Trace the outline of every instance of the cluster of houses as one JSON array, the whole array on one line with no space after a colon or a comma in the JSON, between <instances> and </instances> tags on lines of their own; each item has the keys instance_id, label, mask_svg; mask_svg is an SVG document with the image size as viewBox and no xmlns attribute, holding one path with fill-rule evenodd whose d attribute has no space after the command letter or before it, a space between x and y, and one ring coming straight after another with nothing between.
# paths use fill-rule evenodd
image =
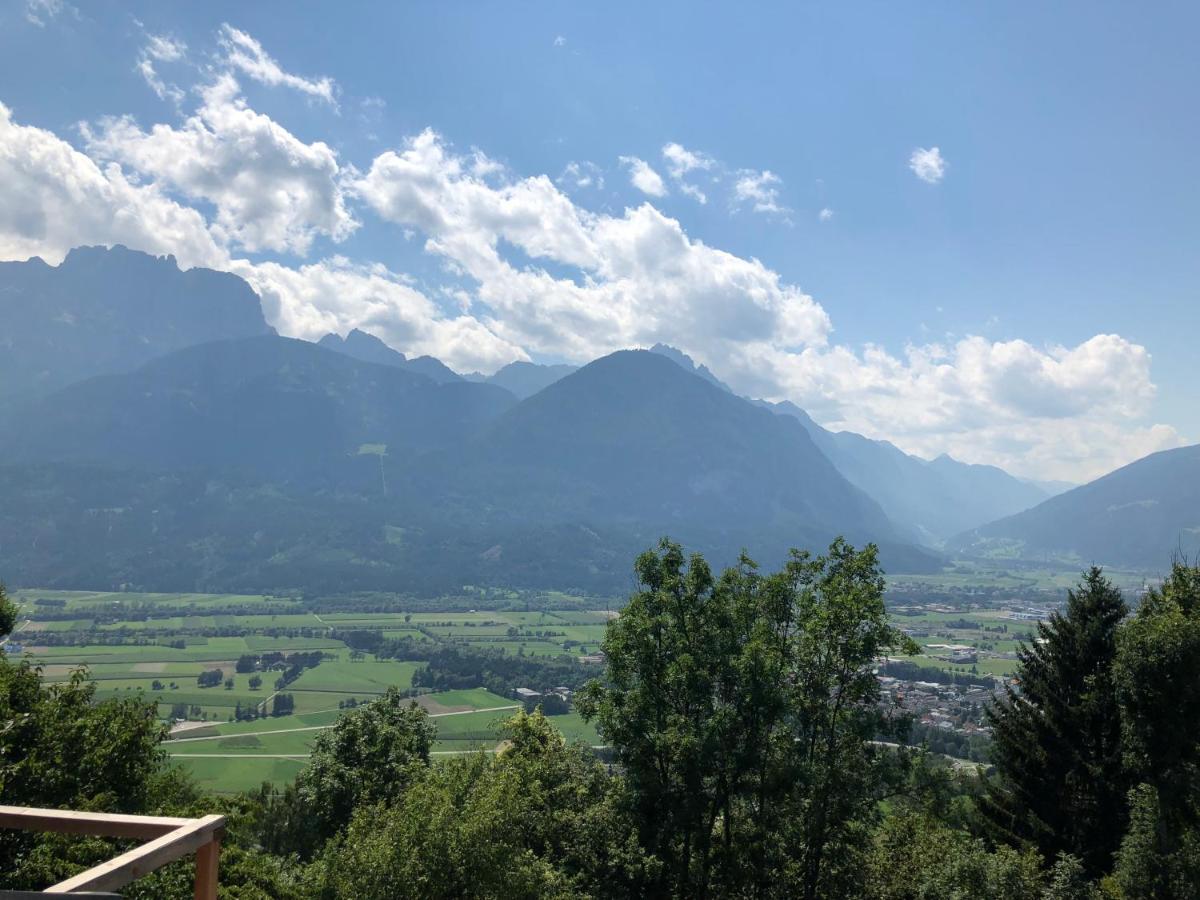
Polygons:
<instances>
[{"instance_id":1,"label":"cluster of houses","mask_svg":"<svg viewBox=\"0 0 1200 900\"><path fill-rule=\"evenodd\" d=\"M990 730L984 722L983 712L989 702L1004 690L1004 679L993 679L993 686L943 684L924 681L908 681L885 675L878 675L882 693L881 702L887 706L900 709L914 716L917 721L926 726L966 734L990 734Z\"/></svg>"},{"instance_id":2,"label":"cluster of houses","mask_svg":"<svg viewBox=\"0 0 1200 900\"><path fill-rule=\"evenodd\" d=\"M514 690L514 697L525 705L528 710L532 709L540 704L548 715L558 712L567 712L573 693L571 689L565 686L560 686L543 691L538 691L525 687L519 687Z\"/></svg>"}]
</instances>

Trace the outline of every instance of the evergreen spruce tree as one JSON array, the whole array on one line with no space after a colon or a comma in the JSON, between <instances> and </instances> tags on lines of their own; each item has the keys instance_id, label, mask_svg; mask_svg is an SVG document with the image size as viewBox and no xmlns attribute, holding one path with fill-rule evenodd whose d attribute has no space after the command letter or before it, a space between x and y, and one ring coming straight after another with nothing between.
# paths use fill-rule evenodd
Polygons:
<instances>
[{"instance_id":1,"label":"evergreen spruce tree","mask_svg":"<svg viewBox=\"0 0 1200 900\"><path fill-rule=\"evenodd\" d=\"M1118 627L1129 611L1118 590L1093 566L1076 589L1069 591L1065 614L1055 613L1038 627L1038 640L1018 650L1018 693L1010 689L1006 699L989 709L988 717L993 729L992 755L998 774L989 784L980 804L994 836L1009 844L1034 847L1048 860L1066 852L1078 858L1091 877L1107 872L1126 825L1128 781L1122 761L1121 718L1114 680Z\"/></svg>"}]
</instances>

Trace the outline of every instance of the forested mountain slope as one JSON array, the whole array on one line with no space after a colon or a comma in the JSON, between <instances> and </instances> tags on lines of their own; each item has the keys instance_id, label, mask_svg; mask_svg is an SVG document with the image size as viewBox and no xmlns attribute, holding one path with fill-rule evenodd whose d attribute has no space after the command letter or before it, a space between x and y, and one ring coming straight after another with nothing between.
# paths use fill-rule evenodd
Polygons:
<instances>
[{"instance_id":1,"label":"forested mountain slope","mask_svg":"<svg viewBox=\"0 0 1200 900\"><path fill-rule=\"evenodd\" d=\"M967 554L1008 556L1163 569L1173 549L1193 559L1200 551L1200 444L1154 453L1089 483L1052 498L1031 509L962 534L950 542L951 549Z\"/></svg>"}]
</instances>

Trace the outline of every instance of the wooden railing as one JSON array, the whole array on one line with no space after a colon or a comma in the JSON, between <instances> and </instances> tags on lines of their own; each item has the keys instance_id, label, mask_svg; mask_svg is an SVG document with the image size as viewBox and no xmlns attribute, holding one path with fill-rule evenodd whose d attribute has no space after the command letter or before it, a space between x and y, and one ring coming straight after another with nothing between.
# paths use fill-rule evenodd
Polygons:
<instances>
[{"instance_id":1,"label":"wooden railing","mask_svg":"<svg viewBox=\"0 0 1200 900\"><path fill-rule=\"evenodd\" d=\"M170 862L195 852L194 900L216 900L219 850L226 820L224 816L211 815L196 819L99 813L6 806L0 806L0 827L17 829L143 840L148 842L46 889L43 893L73 895L116 890Z\"/></svg>"}]
</instances>

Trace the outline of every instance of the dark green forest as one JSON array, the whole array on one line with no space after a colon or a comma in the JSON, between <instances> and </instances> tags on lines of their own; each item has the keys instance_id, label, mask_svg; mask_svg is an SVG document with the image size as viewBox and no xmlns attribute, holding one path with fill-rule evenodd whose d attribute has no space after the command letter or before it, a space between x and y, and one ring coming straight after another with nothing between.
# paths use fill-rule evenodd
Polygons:
<instances>
[{"instance_id":1,"label":"dark green forest","mask_svg":"<svg viewBox=\"0 0 1200 900\"><path fill-rule=\"evenodd\" d=\"M993 730L992 767L953 766L932 748L904 746L912 725L903 711L882 703L875 660L917 649L888 621L883 602L884 581L875 546L856 549L839 538L821 556L795 550L777 571L763 571L747 557L721 572L669 540L636 558L636 589L604 638L605 674L580 686L578 708L597 727L607 748L602 754L567 742L540 709L509 718L501 751L434 758L435 726L424 711L396 690L350 710L319 737L295 783L224 799L206 796L166 759L164 727L141 699L98 700L85 670L61 685L43 684L36 668L0 657L0 788L5 804L173 815L226 814L230 823L220 862L222 898L556 897L955 898L1193 898L1200 887L1200 568L1181 562L1133 608L1097 568L1090 569L1020 654L1016 684L988 713ZM0 831L0 870L5 888L37 889L115 854L120 841ZM131 884L125 897L191 897L191 872L185 860ZM430 670L449 684L466 683L469 667L451 653ZM0 593L0 634L12 631L16 610ZM499 685L511 677L497 657L481 670Z\"/></svg>"}]
</instances>

